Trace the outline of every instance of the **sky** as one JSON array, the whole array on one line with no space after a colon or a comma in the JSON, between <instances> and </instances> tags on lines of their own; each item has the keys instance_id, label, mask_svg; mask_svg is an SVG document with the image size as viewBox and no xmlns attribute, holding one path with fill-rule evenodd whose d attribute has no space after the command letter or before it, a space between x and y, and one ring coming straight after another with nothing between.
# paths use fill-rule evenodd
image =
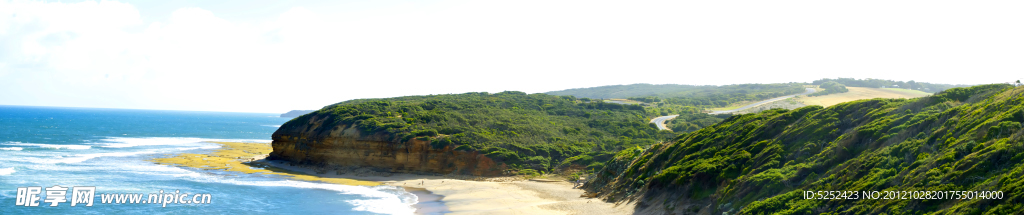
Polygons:
<instances>
[{"instance_id":1,"label":"sky","mask_svg":"<svg viewBox=\"0 0 1024 215\"><path fill-rule=\"evenodd\" d=\"M636 83L708 85L755 83L808 82L823 78L869 78L953 84L985 84L1024 80L1024 5L1024 1L604 1L519 0L515 1L457 0L381 1L359 0L289 1L244 0L206 1L0 1L0 105L52 106L278 113L296 109L315 109L348 99L473 92L498 92L510 90L538 93L565 89Z\"/></svg>"}]
</instances>

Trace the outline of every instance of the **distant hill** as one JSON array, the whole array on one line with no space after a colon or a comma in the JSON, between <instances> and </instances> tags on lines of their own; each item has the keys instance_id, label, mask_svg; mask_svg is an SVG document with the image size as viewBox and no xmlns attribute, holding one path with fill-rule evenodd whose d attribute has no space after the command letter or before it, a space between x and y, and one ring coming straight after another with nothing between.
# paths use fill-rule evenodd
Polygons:
<instances>
[{"instance_id":1,"label":"distant hill","mask_svg":"<svg viewBox=\"0 0 1024 215\"><path fill-rule=\"evenodd\" d=\"M718 86L710 85L687 85L665 84L661 85L645 84L631 84L629 85L614 85L584 88L579 88L564 90L547 92L544 94L555 95L571 95L580 98L602 99L619 98L629 98L652 97L666 98L693 97L708 97L724 95L745 94L743 95L760 96L756 94L773 94L762 96L767 98L803 92L803 87L799 84L742 84Z\"/></svg>"},{"instance_id":2,"label":"distant hill","mask_svg":"<svg viewBox=\"0 0 1024 215\"><path fill-rule=\"evenodd\" d=\"M317 110L293 110L286 113L280 115L280 117L285 118L292 118L296 117L309 113L316 111Z\"/></svg>"},{"instance_id":3,"label":"distant hill","mask_svg":"<svg viewBox=\"0 0 1024 215\"><path fill-rule=\"evenodd\" d=\"M580 98L602 99L611 98L623 98L636 97L657 96L665 94L687 91L708 90L717 88L717 86L709 85L705 86L665 84L664 85L642 84L632 84L630 85L616 85L582 88L578 88L556 91L547 92L544 94L555 95L571 95Z\"/></svg>"},{"instance_id":4,"label":"distant hill","mask_svg":"<svg viewBox=\"0 0 1024 215\"><path fill-rule=\"evenodd\" d=\"M878 79L864 79L844 78L830 79L826 78L812 82L813 85L819 85L828 82L836 82L844 85L848 87L886 88L895 88L917 90L929 93L934 93L953 88L964 87L968 87L972 85L937 84L924 82L916 82L912 80L907 82Z\"/></svg>"},{"instance_id":5,"label":"distant hill","mask_svg":"<svg viewBox=\"0 0 1024 215\"><path fill-rule=\"evenodd\" d=\"M755 101L804 92L803 84L791 83L789 84L744 84L717 86L678 85L670 84L660 85L644 84L616 85L573 89L548 92L544 94L564 96L569 95L579 98L604 99L621 98L644 102L660 102L677 105L699 107L720 107L742 101Z\"/></svg>"}]
</instances>

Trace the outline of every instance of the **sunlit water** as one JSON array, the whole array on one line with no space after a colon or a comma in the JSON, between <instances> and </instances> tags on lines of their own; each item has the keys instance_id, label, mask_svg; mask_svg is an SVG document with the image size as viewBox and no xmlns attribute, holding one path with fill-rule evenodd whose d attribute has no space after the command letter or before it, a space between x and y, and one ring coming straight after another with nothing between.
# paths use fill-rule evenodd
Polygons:
<instances>
[{"instance_id":1,"label":"sunlit water","mask_svg":"<svg viewBox=\"0 0 1024 215\"><path fill-rule=\"evenodd\" d=\"M140 213L253 214L410 214L417 197L393 186L362 187L290 180L277 176L246 174L161 165L146 161L155 157L164 157L183 152L200 153L220 147L208 141L270 142L270 135L288 119L272 114L169 111L9 106L0 106L0 214L50 213L136 214ZM51 187L55 185L66 187L81 186L97 186L93 206L70 206L71 196L69 188L68 201L52 208L45 201L45 190L37 207L16 206L17 188L34 186ZM100 193L158 193L161 189L165 192L208 193L212 195L211 204L127 204L101 204Z\"/></svg>"}]
</instances>

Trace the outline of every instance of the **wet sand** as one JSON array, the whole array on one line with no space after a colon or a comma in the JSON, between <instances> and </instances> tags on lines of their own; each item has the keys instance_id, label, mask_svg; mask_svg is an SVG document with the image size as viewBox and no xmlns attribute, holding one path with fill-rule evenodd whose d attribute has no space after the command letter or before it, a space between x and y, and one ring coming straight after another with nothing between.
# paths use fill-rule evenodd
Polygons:
<instances>
[{"instance_id":1,"label":"wet sand","mask_svg":"<svg viewBox=\"0 0 1024 215\"><path fill-rule=\"evenodd\" d=\"M219 142L223 147L206 154L183 153L163 158L155 158L150 161L167 165L185 166L204 169L232 171L250 174L272 174L291 177L296 180L315 181L339 184L368 186L385 185L399 186L416 195L419 200L413 207L417 209L417 214L485 214L489 215L522 214L632 214L634 205L617 205L596 199L582 197L584 190L574 189L571 183L562 181L554 182L527 181L516 178L490 178L485 181L462 180L433 176L401 173L388 176L357 176L353 174L338 174L334 172L317 172L311 168L295 166L283 161L271 161L263 159L272 150L267 143L225 143Z\"/></svg>"},{"instance_id":2,"label":"wet sand","mask_svg":"<svg viewBox=\"0 0 1024 215\"><path fill-rule=\"evenodd\" d=\"M431 215L440 214L451 213L448 207L444 204L443 200L443 196L435 194L425 189L420 188L416 188L404 187L405 191L412 193L417 196L417 203L413 206L416 210L416 214Z\"/></svg>"}]
</instances>

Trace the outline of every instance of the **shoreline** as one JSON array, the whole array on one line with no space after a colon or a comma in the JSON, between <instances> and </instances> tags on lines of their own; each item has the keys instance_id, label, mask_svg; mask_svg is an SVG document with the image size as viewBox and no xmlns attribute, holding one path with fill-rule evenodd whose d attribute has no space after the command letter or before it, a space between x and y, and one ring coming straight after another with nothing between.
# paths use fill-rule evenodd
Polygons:
<instances>
[{"instance_id":1,"label":"shoreline","mask_svg":"<svg viewBox=\"0 0 1024 215\"><path fill-rule=\"evenodd\" d=\"M416 208L415 214L429 215L451 213L450 209L447 207L443 201L444 196L438 195L433 193L426 189L418 188L412 188L402 187L402 188L411 193L417 196L417 203L412 205L415 210Z\"/></svg>"},{"instance_id":2,"label":"shoreline","mask_svg":"<svg viewBox=\"0 0 1024 215\"><path fill-rule=\"evenodd\" d=\"M585 191L578 189L574 189L572 183L565 181L542 181L526 180L510 177L500 177L488 178L484 181L453 179L448 177L402 173L396 173L389 176L358 176L351 174L338 175L331 173L325 173L317 174L313 168L299 165L293 166L288 161L270 160L260 160L255 162L319 177L336 178L343 178L364 181L372 181L403 188L407 191L413 192L421 190L440 197L437 204L426 204L420 205L422 201L418 201L414 206L417 210L416 214L485 214L489 215L510 214L578 214L582 215L599 214L633 214L633 204L618 205L606 202L596 198L583 197ZM427 210L422 213L418 207L423 207ZM448 212L427 212L444 210Z\"/></svg>"},{"instance_id":3,"label":"shoreline","mask_svg":"<svg viewBox=\"0 0 1024 215\"><path fill-rule=\"evenodd\" d=\"M157 164L183 166L211 170L219 170L237 172L248 174L269 174L286 176L296 180L321 182L357 186L368 186L387 185L400 187L417 196L417 202L411 206L416 209L415 214L485 214L489 215L514 214L633 214L634 204L617 205L594 198L583 197L585 192L580 189L574 189L572 183L564 181L533 181L515 177L474 178L483 180L465 180L439 176L404 173L385 173L369 171L363 168L328 171L326 169L292 164L286 161L264 159L271 150L268 143L248 143L214 142L223 146L206 154L178 153L170 157L151 159Z\"/></svg>"}]
</instances>

